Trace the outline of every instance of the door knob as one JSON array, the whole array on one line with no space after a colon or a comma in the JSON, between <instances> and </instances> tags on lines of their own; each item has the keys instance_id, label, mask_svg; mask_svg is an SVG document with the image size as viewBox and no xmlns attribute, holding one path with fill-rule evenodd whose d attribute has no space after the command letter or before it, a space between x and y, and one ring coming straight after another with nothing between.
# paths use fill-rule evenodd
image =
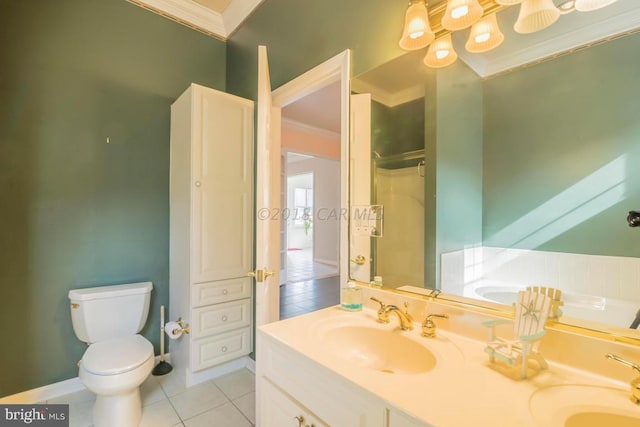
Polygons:
<instances>
[{"instance_id":1,"label":"door knob","mask_svg":"<svg viewBox=\"0 0 640 427\"><path fill-rule=\"evenodd\" d=\"M362 255L357 255L355 259L350 261L358 265L364 265L366 262L366 258Z\"/></svg>"},{"instance_id":2,"label":"door knob","mask_svg":"<svg viewBox=\"0 0 640 427\"><path fill-rule=\"evenodd\" d=\"M247 273L247 276L252 277L254 277L258 283L264 282L267 278L273 275L274 273L273 271L269 271L265 268L263 269L259 269Z\"/></svg>"}]
</instances>

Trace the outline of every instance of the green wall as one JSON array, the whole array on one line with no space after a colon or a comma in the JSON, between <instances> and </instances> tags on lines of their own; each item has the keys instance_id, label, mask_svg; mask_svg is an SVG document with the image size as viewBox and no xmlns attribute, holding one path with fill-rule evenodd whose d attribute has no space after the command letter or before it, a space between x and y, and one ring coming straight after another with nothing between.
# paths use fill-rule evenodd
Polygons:
<instances>
[{"instance_id":1,"label":"green wall","mask_svg":"<svg viewBox=\"0 0 640 427\"><path fill-rule=\"evenodd\" d=\"M373 100L371 104L371 121L372 125L371 140L372 149L382 156L394 155L424 149L424 123L425 111L424 99L420 98L394 107L389 107Z\"/></svg>"},{"instance_id":2,"label":"green wall","mask_svg":"<svg viewBox=\"0 0 640 427\"><path fill-rule=\"evenodd\" d=\"M0 56L3 62L0 77L0 218L3 226L0 235L0 322L11 329L2 339L0 397L77 376L76 363L86 348L72 332L67 291L72 288L151 280L154 284L150 318L142 334L159 346L159 305L168 305L168 234L169 134L170 104L192 82L224 90L226 73L226 44L121 0L0 0Z\"/></svg>"},{"instance_id":3,"label":"green wall","mask_svg":"<svg viewBox=\"0 0 640 427\"><path fill-rule=\"evenodd\" d=\"M483 197L482 190L483 168L482 160L483 156L483 99L482 80L462 62L458 61L445 69L439 70L437 76L436 100L437 116L436 147L436 233L436 256L435 265L436 283L439 283L440 257L443 253L479 246L482 241L482 219Z\"/></svg>"},{"instance_id":4,"label":"green wall","mask_svg":"<svg viewBox=\"0 0 640 427\"><path fill-rule=\"evenodd\" d=\"M625 219L628 211L640 209L640 181L636 176L640 159L640 83L640 55L635 54L640 44L640 35L632 35L495 78L484 81L484 127L483 236L485 245L554 251L640 257L639 232L628 227Z\"/></svg>"},{"instance_id":5,"label":"green wall","mask_svg":"<svg viewBox=\"0 0 640 427\"><path fill-rule=\"evenodd\" d=\"M352 49L352 75L357 75L404 53L398 46L406 9L406 2L400 1L377 0L372 2L363 2L359 0L336 0L314 1L286 0L265 0L263 4L247 19L228 41L227 67L227 88L229 92L251 99L256 98L257 70L257 48L259 44L267 46L268 52L272 87L276 88L346 49Z\"/></svg>"}]
</instances>

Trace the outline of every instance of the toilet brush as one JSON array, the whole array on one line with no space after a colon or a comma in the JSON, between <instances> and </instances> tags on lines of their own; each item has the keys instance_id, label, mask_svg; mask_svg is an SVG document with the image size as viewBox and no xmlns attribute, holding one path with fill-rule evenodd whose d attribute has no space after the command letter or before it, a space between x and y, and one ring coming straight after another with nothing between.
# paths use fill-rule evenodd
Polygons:
<instances>
[{"instance_id":1,"label":"toilet brush","mask_svg":"<svg viewBox=\"0 0 640 427\"><path fill-rule=\"evenodd\" d=\"M165 309L163 304L160 309L161 309L161 313L160 317L161 322L160 335L160 361L154 368L152 372L153 376L159 376L167 374L172 371L172 365L165 361L164 352L165 343L164 343Z\"/></svg>"}]
</instances>

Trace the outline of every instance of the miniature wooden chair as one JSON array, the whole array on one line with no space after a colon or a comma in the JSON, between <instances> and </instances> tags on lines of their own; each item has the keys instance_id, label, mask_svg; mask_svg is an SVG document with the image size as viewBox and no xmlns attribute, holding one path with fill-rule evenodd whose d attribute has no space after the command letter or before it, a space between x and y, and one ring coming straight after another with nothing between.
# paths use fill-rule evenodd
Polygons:
<instances>
[{"instance_id":1,"label":"miniature wooden chair","mask_svg":"<svg viewBox=\"0 0 640 427\"><path fill-rule=\"evenodd\" d=\"M537 350L541 339L545 334L544 326L548 316L552 300L546 293L538 292L532 288L527 290L519 292L518 300L515 304L514 339L507 339L497 336L495 332L495 326L512 321L504 319L483 322L489 329L489 339L485 352L489 354L490 361L494 363L496 358L510 366L519 367L519 379L527 378L527 368L529 360L535 360L540 369L545 369L549 366Z\"/></svg>"},{"instance_id":2,"label":"miniature wooden chair","mask_svg":"<svg viewBox=\"0 0 640 427\"><path fill-rule=\"evenodd\" d=\"M548 319L555 320L559 319L563 315L560 307L564 305L563 301L561 300L562 296L562 290L549 287L536 286L527 287L527 290L531 289L537 292L545 294L551 298L550 310L549 311Z\"/></svg>"}]
</instances>

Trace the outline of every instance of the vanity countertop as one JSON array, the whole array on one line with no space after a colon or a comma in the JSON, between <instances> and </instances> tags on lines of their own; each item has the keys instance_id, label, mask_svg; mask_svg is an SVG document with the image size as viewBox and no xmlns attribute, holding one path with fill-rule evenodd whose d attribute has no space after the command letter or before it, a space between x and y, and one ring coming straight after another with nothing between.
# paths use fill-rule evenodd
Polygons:
<instances>
[{"instance_id":1,"label":"vanity countertop","mask_svg":"<svg viewBox=\"0 0 640 427\"><path fill-rule=\"evenodd\" d=\"M537 427L543 425L542 419L544 414L533 416L530 407L530 398L534 392L549 386L578 384L620 389L621 407L640 417L640 408L630 402L625 395L629 385L550 362L550 368L527 380L515 381L492 369L484 350L486 344L439 328L437 338L425 338L420 335L420 325L415 322L413 331L400 331L396 317L392 316L391 323L383 325L376 321L377 315L375 311L367 308L360 312L347 312L337 307L331 307L301 316L261 326L259 332L303 355L384 400L391 406L419 420L438 427L453 426L520 426ZM348 326L356 326L381 329L401 335L425 346L436 356L436 366L431 371L410 374L380 372L364 366L348 362L327 347L323 337L330 330Z\"/></svg>"}]
</instances>

